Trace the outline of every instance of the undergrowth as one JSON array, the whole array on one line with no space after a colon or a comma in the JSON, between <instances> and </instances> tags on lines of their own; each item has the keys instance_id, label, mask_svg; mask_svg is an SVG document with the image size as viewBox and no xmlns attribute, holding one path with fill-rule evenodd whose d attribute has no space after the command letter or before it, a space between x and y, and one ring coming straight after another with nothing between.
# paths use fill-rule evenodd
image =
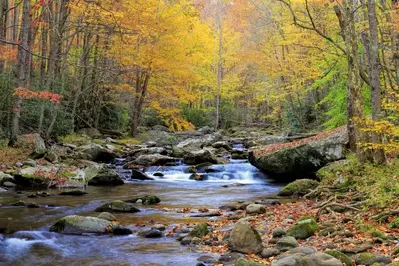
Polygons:
<instances>
[{"instance_id":1,"label":"undergrowth","mask_svg":"<svg viewBox=\"0 0 399 266\"><path fill-rule=\"evenodd\" d=\"M393 206L393 204L398 203L399 189L399 159L395 158L390 160L387 165L380 165L369 163L362 164L358 163L354 155L350 154L346 160L336 162L318 171L317 175L321 180L322 185L340 187L346 186L349 190L356 191L363 195L366 200L368 206L383 208L386 207Z\"/></svg>"}]
</instances>

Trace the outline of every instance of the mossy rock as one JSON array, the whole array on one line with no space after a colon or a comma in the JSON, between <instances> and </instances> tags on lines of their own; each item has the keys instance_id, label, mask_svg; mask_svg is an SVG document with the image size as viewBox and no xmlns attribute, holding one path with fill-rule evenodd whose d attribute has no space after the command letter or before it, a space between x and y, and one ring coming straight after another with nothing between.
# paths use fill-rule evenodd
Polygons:
<instances>
[{"instance_id":1,"label":"mossy rock","mask_svg":"<svg viewBox=\"0 0 399 266\"><path fill-rule=\"evenodd\" d=\"M300 220L287 231L287 235L293 237L297 239L305 239L311 236L320 229L316 221L312 218L307 218L309 219Z\"/></svg>"},{"instance_id":2,"label":"mossy rock","mask_svg":"<svg viewBox=\"0 0 399 266\"><path fill-rule=\"evenodd\" d=\"M94 217L87 217L75 215L71 215L65 217L61 219L50 228L50 232L54 232L66 234L77 234L92 233L96 233L100 234L107 233L112 230L112 223L106 220Z\"/></svg>"},{"instance_id":3,"label":"mossy rock","mask_svg":"<svg viewBox=\"0 0 399 266\"><path fill-rule=\"evenodd\" d=\"M140 212L140 210L128 203L119 200L115 200L108 203L101 205L94 210L97 212L118 212L131 213Z\"/></svg>"},{"instance_id":4,"label":"mossy rock","mask_svg":"<svg viewBox=\"0 0 399 266\"><path fill-rule=\"evenodd\" d=\"M196 226L195 227L189 234L192 237L196 237L201 238L208 234L209 232L207 224L200 224Z\"/></svg>"},{"instance_id":5,"label":"mossy rock","mask_svg":"<svg viewBox=\"0 0 399 266\"><path fill-rule=\"evenodd\" d=\"M367 252L363 252L356 255L355 260L357 265L371 265L373 260L376 258L376 255L372 253Z\"/></svg>"},{"instance_id":6,"label":"mossy rock","mask_svg":"<svg viewBox=\"0 0 399 266\"><path fill-rule=\"evenodd\" d=\"M139 197L127 202L131 202L135 203L140 200L141 200L142 204L149 205L153 205L161 202L161 201L157 196L153 195L144 195L146 196Z\"/></svg>"},{"instance_id":7,"label":"mossy rock","mask_svg":"<svg viewBox=\"0 0 399 266\"><path fill-rule=\"evenodd\" d=\"M266 264L264 264L257 262L241 258L237 260L234 265L237 266L266 266Z\"/></svg>"},{"instance_id":8,"label":"mossy rock","mask_svg":"<svg viewBox=\"0 0 399 266\"><path fill-rule=\"evenodd\" d=\"M389 224L389 228L391 229L395 228L399 228L399 217L394 220L394 221Z\"/></svg>"},{"instance_id":9,"label":"mossy rock","mask_svg":"<svg viewBox=\"0 0 399 266\"><path fill-rule=\"evenodd\" d=\"M315 188L318 186L319 182L315 180L309 179L300 179L290 183L280 190L278 194L279 196L283 196L302 195L308 193L310 190Z\"/></svg>"},{"instance_id":10,"label":"mossy rock","mask_svg":"<svg viewBox=\"0 0 399 266\"><path fill-rule=\"evenodd\" d=\"M351 266L354 265L350 257L349 257L343 253L339 251L335 250L327 250L323 252L334 257L337 259L338 259L347 266Z\"/></svg>"}]
</instances>

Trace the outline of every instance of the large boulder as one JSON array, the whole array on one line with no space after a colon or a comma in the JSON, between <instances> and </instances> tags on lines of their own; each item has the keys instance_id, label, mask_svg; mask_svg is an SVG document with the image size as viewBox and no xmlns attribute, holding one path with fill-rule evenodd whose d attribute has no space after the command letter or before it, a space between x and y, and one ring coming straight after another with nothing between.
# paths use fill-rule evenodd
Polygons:
<instances>
[{"instance_id":1,"label":"large boulder","mask_svg":"<svg viewBox=\"0 0 399 266\"><path fill-rule=\"evenodd\" d=\"M231 233L229 241L229 246L230 250L239 252L244 253L251 253L255 254L260 253L263 249L262 239L257 231L249 222L244 220L239 220L235 225Z\"/></svg>"},{"instance_id":2,"label":"large boulder","mask_svg":"<svg viewBox=\"0 0 399 266\"><path fill-rule=\"evenodd\" d=\"M281 189L278 193L279 196L286 196L299 195L303 195L307 193L312 189L314 189L318 186L319 182L315 180L309 179L299 179L292 182L290 183Z\"/></svg>"},{"instance_id":3,"label":"large boulder","mask_svg":"<svg viewBox=\"0 0 399 266\"><path fill-rule=\"evenodd\" d=\"M344 154L348 141L347 130L340 129L334 133L332 133L326 137L320 135L298 141L294 143L289 143L278 145L271 145L253 148L250 152L249 157L251 163L256 167L269 174L280 175L295 175L308 173L316 171L328 163L344 158Z\"/></svg>"},{"instance_id":4,"label":"large boulder","mask_svg":"<svg viewBox=\"0 0 399 266\"><path fill-rule=\"evenodd\" d=\"M113 169L104 164L92 164L91 166L87 167L84 171L89 185L98 186L111 186L122 185L125 183L122 179L118 174L115 169Z\"/></svg>"},{"instance_id":5,"label":"large boulder","mask_svg":"<svg viewBox=\"0 0 399 266\"><path fill-rule=\"evenodd\" d=\"M132 171L131 179L140 180L154 180L154 178L152 178L149 176L147 174L135 169L130 170Z\"/></svg>"},{"instance_id":6,"label":"large boulder","mask_svg":"<svg viewBox=\"0 0 399 266\"><path fill-rule=\"evenodd\" d=\"M216 133L206 135L192 138L189 138L182 141L176 145L177 148L182 150L186 152L188 151L192 151L196 150L201 149L205 146L210 146L214 143L223 139L222 135L221 134L216 132Z\"/></svg>"},{"instance_id":7,"label":"large boulder","mask_svg":"<svg viewBox=\"0 0 399 266\"><path fill-rule=\"evenodd\" d=\"M94 233L101 234L110 232L112 227L112 222L107 220L94 217L87 217L75 215L71 215L63 218L57 222L50 228L50 232L54 232L66 234L74 234L78 235L88 233Z\"/></svg>"},{"instance_id":8,"label":"large boulder","mask_svg":"<svg viewBox=\"0 0 399 266\"><path fill-rule=\"evenodd\" d=\"M343 266L343 263L339 260L330 255L323 253L315 253L304 257L303 260L302 265L311 266Z\"/></svg>"},{"instance_id":9,"label":"large boulder","mask_svg":"<svg viewBox=\"0 0 399 266\"><path fill-rule=\"evenodd\" d=\"M95 162L99 162L108 163L115 159L117 157L116 156L113 152L108 150L100 145L95 143L90 143L90 144L79 146L77 150L80 157L82 159L90 160Z\"/></svg>"},{"instance_id":10,"label":"large boulder","mask_svg":"<svg viewBox=\"0 0 399 266\"><path fill-rule=\"evenodd\" d=\"M200 150L192 151L188 152L184 155L183 160L186 164L192 165L196 165L209 162L210 163L218 164L218 160L217 158L212 152L207 149L202 149Z\"/></svg>"},{"instance_id":11,"label":"large boulder","mask_svg":"<svg viewBox=\"0 0 399 266\"><path fill-rule=\"evenodd\" d=\"M108 212L112 213L112 212L131 213L140 212L140 210L131 204L119 200L115 200L101 205L94 210L97 212Z\"/></svg>"},{"instance_id":12,"label":"large boulder","mask_svg":"<svg viewBox=\"0 0 399 266\"><path fill-rule=\"evenodd\" d=\"M35 133L37 134L27 134L18 136L15 146L16 147L22 148L27 150L31 150L31 152L30 156L35 158L39 158L45 155L46 151L47 151L45 143L43 139L40 135L40 134Z\"/></svg>"},{"instance_id":13,"label":"large boulder","mask_svg":"<svg viewBox=\"0 0 399 266\"><path fill-rule=\"evenodd\" d=\"M176 158L163 155L159 154L151 154L147 155L142 155L137 158L134 162L137 165L147 166L160 165L165 165L169 163L174 163L178 160Z\"/></svg>"},{"instance_id":14,"label":"large boulder","mask_svg":"<svg viewBox=\"0 0 399 266\"><path fill-rule=\"evenodd\" d=\"M18 172L14 174L14 183L21 187L37 188L60 187L82 187L86 184L86 180L85 173L80 169L74 167L63 165L54 165L50 166L40 166L23 168Z\"/></svg>"}]
</instances>

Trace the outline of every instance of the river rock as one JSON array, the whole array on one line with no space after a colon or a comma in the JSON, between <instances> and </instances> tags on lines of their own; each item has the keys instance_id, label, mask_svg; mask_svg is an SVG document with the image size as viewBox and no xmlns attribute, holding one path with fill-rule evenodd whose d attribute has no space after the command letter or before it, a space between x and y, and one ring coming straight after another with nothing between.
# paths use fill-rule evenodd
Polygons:
<instances>
[{"instance_id":1,"label":"river rock","mask_svg":"<svg viewBox=\"0 0 399 266\"><path fill-rule=\"evenodd\" d=\"M237 260L234 265L237 266L266 266L266 264L260 263L255 261L243 259L244 258L241 258Z\"/></svg>"},{"instance_id":2,"label":"river rock","mask_svg":"<svg viewBox=\"0 0 399 266\"><path fill-rule=\"evenodd\" d=\"M155 229L161 231L165 231L166 230L166 226L163 224L156 224L152 226L152 229Z\"/></svg>"},{"instance_id":3,"label":"river rock","mask_svg":"<svg viewBox=\"0 0 399 266\"><path fill-rule=\"evenodd\" d=\"M208 175L207 174L199 173L194 173L190 175L189 179L192 180L199 181L203 181L208 179Z\"/></svg>"},{"instance_id":4,"label":"river rock","mask_svg":"<svg viewBox=\"0 0 399 266\"><path fill-rule=\"evenodd\" d=\"M173 163L177 161L177 159L176 158L163 155L159 154L151 154L147 155L142 155L138 157L138 158L134 160L134 164L145 166L164 165L168 164L169 163Z\"/></svg>"},{"instance_id":5,"label":"river rock","mask_svg":"<svg viewBox=\"0 0 399 266\"><path fill-rule=\"evenodd\" d=\"M137 180L155 180L146 174L138 170L134 169L131 169L132 173L131 178Z\"/></svg>"},{"instance_id":6,"label":"river rock","mask_svg":"<svg viewBox=\"0 0 399 266\"><path fill-rule=\"evenodd\" d=\"M286 231L284 228L279 227L275 229L272 232L272 237L275 238L279 238L286 235L287 232Z\"/></svg>"},{"instance_id":7,"label":"river rock","mask_svg":"<svg viewBox=\"0 0 399 266\"><path fill-rule=\"evenodd\" d=\"M97 217L98 218L110 221L117 221L116 217L110 213L108 212L104 212L100 213Z\"/></svg>"},{"instance_id":8,"label":"river rock","mask_svg":"<svg viewBox=\"0 0 399 266\"><path fill-rule=\"evenodd\" d=\"M96 233L100 234L107 233L111 230L112 226L111 222L106 220L94 217L87 217L75 215L71 215L63 218L56 223L50 228L50 232L54 232L66 234L73 234Z\"/></svg>"},{"instance_id":9,"label":"river rock","mask_svg":"<svg viewBox=\"0 0 399 266\"><path fill-rule=\"evenodd\" d=\"M72 190L68 191L64 191L58 194L61 195L76 196L82 196L87 194L87 192L86 191L78 190Z\"/></svg>"},{"instance_id":10,"label":"river rock","mask_svg":"<svg viewBox=\"0 0 399 266\"><path fill-rule=\"evenodd\" d=\"M95 143L91 143L86 145L80 146L77 149L79 155L80 153L80 158L83 159L90 160L95 162L108 163L115 159L117 157L116 156L113 152L108 150L100 145Z\"/></svg>"},{"instance_id":11,"label":"river rock","mask_svg":"<svg viewBox=\"0 0 399 266\"><path fill-rule=\"evenodd\" d=\"M290 254L299 254L308 255L316 253L318 251L313 247L308 247L304 246L306 247L299 247L291 249L287 252Z\"/></svg>"},{"instance_id":12,"label":"river rock","mask_svg":"<svg viewBox=\"0 0 399 266\"><path fill-rule=\"evenodd\" d=\"M325 138L311 140L306 144L293 146L293 145L270 151L268 146L265 146L252 148L249 155L251 163L256 167L269 174L282 175L303 174L316 171L330 162L336 161L344 158L344 154L348 141L348 136L347 131L343 129Z\"/></svg>"},{"instance_id":13,"label":"river rock","mask_svg":"<svg viewBox=\"0 0 399 266\"><path fill-rule=\"evenodd\" d=\"M317 223L313 218L309 218L309 219L300 220L287 231L287 235L290 236L294 237L296 239L305 239L313 235L314 235L315 232L319 230L319 227Z\"/></svg>"},{"instance_id":14,"label":"river rock","mask_svg":"<svg viewBox=\"0 0 399 266\"><path fill-rule=\"evenodd\" d=\"M204 135L205 136L201 136L194 138L189 138L185 140L182 141L176 145L176 148L183 150L185 152L193 151L196 150L201 149L206 146L210 146L214 143L218 141L222 140L223 136L220 133L216 132L216 133Z\"/></svg>"},{"instance_id":15,"label":"river rock","mask_svg":"<svg viewBox=\"0 0 399 266\"><path fill-rule=\"evenodd\" d=\"M139 203L139 202L145 205L153 205L161 202L161 201L157 196L153 195L147 195L139 197L138 197L132 200L125 201L128 202L135 203Z\"/></svg>"},{"instance_id":16,"label":"river rock","mask_svg":"<svg viewBox=\"0 0 399 266\"><path fill-rule=\"evenodd\" d=\"M261 257L264 258L268 258L279 255L280 253L280 251L274 248L264 248L261 253Z\"/></svg>"},{"instance_id":17,"label":"river rock","mask_svg":"<svg viewBox=\"0 0 399 266\"><path fill-rule=\"evenodd\" d=\"M7 182L9 181L3 183L3 187L10 188L16 187L16 184L15 184L11 182Z\"/></svg>"},{"instance_id":18,"label":"river rock","mask_svg":"<svg viewBox=\"0 0 399 266\"><path fill-rule=\"evenodd\" d=\"M27 134L18 136L17 140L15 144L15 147L32 150L30 156L35 158L39 158L45 155L46 151L47 151L45 143L43 139L40 135L40 134L35 133L37 134Z\"/></svg>"},{"instance_id":19,"label":"river rock","mask_svg":"<svg viewBox=\"0 0 399 266\"><path fill-rule=\"evenodd\" d=\"M21 187L38 188L58 187L60 186L65 187L69 187L69 183L74 183L76 187L83 187L86 182L85 173L81 170L77 168L64 165L53 165L51 166L45 166L29 167L21 169L14 176L14 183Z\"/></svg>"},{"instance_id":20,"label":"river rock","mask_svg":"<svg viewBox=\"0 0 399 266\"><path fill-rule=\"evenodd\" d=\"M315 253L304 257L303 260L302 265L311 266L343 266L342 262L339 260L330 255L323 253Z\"/></svg>"},{"instance_id":21,"label":"river rock","mask_svg":"<svg viewBox=\"0 0 399 266\"><path fill-rule=\"evenodd\" d=\"M229 241L229 246L230 250L240 252L245 254L250 253L256 254L262 252L263 248L262 240L259 234L253 226L248 222L244 220L239 220L235 225L231 233Z\"/></svg>"},{"instance_id":22,"label":"river rock","mask_svg":"<svg viewBox=\"0 0 399 266\"><path fill-rule=\"evenodd\" d=\"M362 265L369 266L374 264L375 263L380 263L384 265L392 262L391 258L383 256L378 256L372 253L364 252L365 253L360 253L355 256L355 259L356 265Z\"/></svg>"},{"instance_id":23,"label":"river rock","mask_svg":"<svg viewBox=\"0 0 399 266\"><path fill-rule=\"evenodd\" d=\"M122 185L125 183L122 179L118 174L115 169L113 169L104 164L92 164L92 165L88 167L84 170L85 174L87 180L89 185L98 186L113 186Z\"/></svg>"},{"instance_id":24,"label":"river rock","mask_svg":"<svg viewBox=\"0 0 399 266\"><path fill-rule=\"evenodd\" d=\"M303 264L303 260L302 256L298 255L288 255L290 256L285 256L273 261L272 262L271 266L305 266L305 264Z\"/></svg>"},{"instance_id":25,"label":"river rock","mask_svg":"<svg viewBox=\"0 0 399 266\"><path fill-rule=\"evenodd\" d=\"M266 210L264 206L265 205L255 204L251 204L246 207L246 213L249 214L262 214L266 212Z\"/></svg>"},{"instance_id":26,"label":"river rock","mask_svg":"<svg viewBox=\"0 0 399 266\"><path fill-rule=\"evenodd\" d=\"M151 230L139 232L138 235L145 238L159 238L163 236L163 235L161 231L156 229L151 229Z\"/></svg>"},{"instance_id":27,"label":"river rock","mask_svg":"<svg viewBox=\"0 0 399 266\"><path fill-rule=\"evenodd\" d=\"M276 248L280 251L286 251L291 249L294 248L298 247L299 245L295 238L291 236L285 236L287 237L283 237L277 241L276 246Z\"/></svg>"},{"instance_id":28,"label":"river rock","mask_svg":"<svg viewBox=\"0 0 399 266\"><path fill-rule=\"evenodd\" d=\"M133 232L131 229L119 226L117 226L113 225L112 232L113 235L118 236L130 235L134 233Z\"/></svg>"},{"instance_id":29,"label":"river rock","mask_svg":"<svg viewBox=\"0 0 399 266\"><path fill-rule=\"evenodd\" d=\"M203 163L210 162L208 163L213 163L217 164L218 162L217 157L210 151L206 149L202 149L202 150L191 151L186 153L183 158L184 163L191 165L197 165Z\"/></svg>"},{"instance_id":30,"label":"river rock","mask_svg":"<svg viewBox=\"0 0 399 266\"><path fill-rule=\"evenodd\" d=\"M5 182L12 182L14 178L11 175L7 174L4 173L0 171L0 186Z\"/></svg>"},{"instance_id":31,"label":"river rock","mask_svg":"<svg viewBox=\"0 0 399 266\"><path fill-rule=\"evenodd\" d=\"M3 188L0 187L0 194L2 192L6 192L7 190Z\"/></svg>"},{"instance_id":32,"label":"river rock","mask_svg":"<svg viewBox=\"0 0 399 266\"><path fill-rule=\"evenodd\" d=\"M326 250L323 252L329 255L334 257L339 260L347 266L349 266L353 265L352 259L343 253L337 250Z\"/></svg>"},{"instance_id":33,"label":"river rock","mask_svg":"<svg viewBox=\"0 0 399 266\"><path fill-rule=\"evenodd\" d=\"M193 230L189 233L189 236L194 237L202 238L203 237L209 233L208 227L207 224L198 224L200 225L196 225Z\"/></svg>"},{"instance_id":34,"label":"river rock","mask_svg":"<svg viewBox=\"0 0 399 266\"><path fill-rule=\"evenodd\" d=\"M119 200L115 200L108 203L103 204L96 208L95 211L98 212L116 212L133 213L141 211L129 203L127 203Z\"/></svg>"},{"instance_id":35,"label":"river rock","mask_svg":"<svg viewBox=\"0 0 399 266\"><path fill-rule=\"evenodd\" d=\"M319 182L315 180L309 179L301 179L297 180L294 180L296 181L290 183L280 190L278 194L280 196L281 196L304 195L312 189L314 189L318 186Z\"/></svg>"}]
</instances>

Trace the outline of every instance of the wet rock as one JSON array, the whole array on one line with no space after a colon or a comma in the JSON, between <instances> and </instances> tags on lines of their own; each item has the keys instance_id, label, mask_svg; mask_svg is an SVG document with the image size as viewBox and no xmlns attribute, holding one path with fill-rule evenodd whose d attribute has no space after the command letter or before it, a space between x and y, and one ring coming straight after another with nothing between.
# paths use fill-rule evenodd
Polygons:
<instances>
[{"instance_id":1,"label":"wet rock","mask_svg":"<svg viewBox=\"0 0 399 266\"><path fill-rule=\"evenodd\" d=\"M118 212L133 213L141 211L134 206L125 202L119 200L115 200L108 203L101 205L94 210L97 212Z\"/></svg>"},{"instance_id":2,"label":"wet rock","mask_svg":"<svg viewBox=\"0 0 399 266\"><path fill-rule=\"evenodd\" d=\"M281 204L280 200L276 199L265 199L261 200L255 201L256 204L269 205L279 205Z\"/></svg>"},{"instance_id":3,"label":"wet rock","mask_svg":"<svg viewBox=\"0 0 399 266\"><path fill-rule=\"evenodd\" d=\"M240 221L236 223L231 233L229 241L229 246L230 250L239 252L244 253L251 253L255 254L259 253L263 250L263 246L261 238L259 234L253 226L248 222L244 220L240 220Z\"/></svg>"},{"instance_id":4,"label":"wet rock","mask_svg":"<svg viewBox=\"0 0 399 266\"><path fill-rule=\"evenodd\" d=\"M143 196L136 198L132 200L128 200L127 202L136 203L141 203L145 205L153 205L161 202L161 201L157 196L153 195L147 195Z\"/></svg>"},{"instance_id":5,"label":"wet rock","mask_svg":"<svg viewBox=\"0 0 399 266\"><path fill-rule=\"evenodd\" d=\"M181 245L189 245L191 243L192 239L192 238L191 236L188 236L184 237L181 241Z\"/></svg>"},{"instance_id":6,"label":"wet rock","mask_svg":"<svg viewBox=\"0 0 399 266\"><path fill-rule=\"evenodd\" d=\"M146 174L138 170L134 169L131 169L132 173L131 178L137 180L155 180Z\"/></svg>"},{"instance_id":7,"label":"wet rock","mask_svg":"<svg viewBox=\"0 0 399 266\"><path fill-rule=\"evenodd\" d=\"M223 215L219 212L207 212L203 213L191 214L190 217L217 217Z\"/></svg>"},{"instance_id":8,"label":"wet rock","mask_svg":"<svg viewBox=\"0 0 399 266\"><path fill-rule=\"evenodd\" d=\"M112 229L112 234L118 236L126 235L130 235L134 233L133 232L131 229L123 227L117 226Z\"/></svg>"},{"instance_id":9,"label":"wet rock","mask_svg":"<svg viewBox=\"0 0 399 266\"><path fill-rule=\"evenodd\" d=\"M154 176L159 177L164 177L164 174L160 172L156 172L152 175Z\"/></svg>"},{"instance_id":10,"label":"wet rock","mask_svg":"<svg viewBox=\"0 0 399 266\"><path fill-rule=\"evenodd\" d=\"M255 204L251 204L246 207L246 213L249 214L262 214L266 212L266 210L264 206L265 205Z\"/></svg>"},{"instance_id":11,"label":"wet rock","mask_svg":"<svg viewBox=\"0 0 399 266\"><path fill-rule=\"evenodd\" d=\"M12 206L21 207L25 207L27 205L24 201L18 200L20 201L17 201L9 205Z\"/></svg>"},{"instance_id":12,"label":"wet rock","mask_svg":"<svg viewBox=\"0 0 399 266\"><path fill-rule=\"evenodd\" d=\"M197 237L193 237L190 243L192 245L197 245L201 243L201 239Z\"/></svg>"},{"instance_id":13,"label":"wet rock","mask_svg":"<svg viewBox=\"0 0 399 266\"><path fill-rule=\"evenodd\" d=\"M163 236L163 235L161 231L156 229L151 229L151 230L139 232L138 235L145 238L159 238Z\"/></svg>"},{"instance_id":14,"label":"wet rock","mask_svg":"<svg viewBox=\"0 0 399 266\"><path fill-rule=\"evenodd\" d=\"M3 187L10 188L16 187L16 184L15 184L11 182L7 182L9 181L3 183Z\"/></svg>"},{"instance_id":15,"label":"wet rock","mask_svg":"<svg viewBox=\"0 0 399 266\"><path fill-rule=\"evenodd\" d=\"M234 211L238 210L238 209L236 204L225 204L227 205L223 205L218 208L221 210Z\"/></svg>"},{"instance_id":16,"label":"wet rock","mask_svg":"<svg viewBox=\"0 0 399 266\"><path fill-rule=\"evenodd\" d=\"M287 235L293 237L297 239L305 239L313 235L319 228L317 223L313 218L309 218L309 219L300 220L287 231Z\"/></svg>"},{"instance_id":17,"label":"wet rock","mask_svg":"<svg viewBox=\"0 0 399 266\"><path fill-rule=\"evenodd\" d=\"M192 180L199 181L203 181L208 179L208 175L206 174L195 173L191 175L190 175L189 179Z\"/></svg>"},{"instance_id":18,"label":"wet rock","mask_svg":"<svg viewBox=\"0 0 399 266\"><path fill-rule=\"evenodd\" d=\"M61 219L50 228L50 232L54 232L66 234L77 234L79 235L87 233L96 233L100 234L107 233L111 230L112 226L111 222L106 220L94 217L87 217L75 215L71 215L65 217Z\"/></svg>"},{"instance_id":19,"label":"wet rock","mask_svg":"<svg viewBox=\"0 0 399 266\"><path fill-rule=\"evenodd\" d=\"M207 224L198 224L200 225L196 225L193 230L189 233L189 236L194 237L202 238L203 237L209 233L208 227Z\"/></svg>"},{"instance_id":20,"label":"wet rock","mask_svg":"<svg viewBox=\"0 0 399 266\"><path fill-rule=\"evenodd\" d=\"M327 250L323 252L329 255L334 257L339 260L347 266L349 266L353 265L352 259L343 253L337 250Z\"/></svg>"},{"instance_id":21,"label":"wet rock","mask_svg":"<svg viewBox=\"0 0 399 266\"><path fill-rule=\"evenodd\" d=\"M215 264L217 262L216 258L215 258L211 256L205 255L200 257L196 260L202 262L206 264Z\"/></svg>"},{"instance_id":22,"label":"wet rock","mask_svg":"<svg viewBox=\"0 0 399 266\"><path fill-rule=\"evenodd\" d=\"M279 255L280 253L280 251L274 248L266 248L262 250L261 255L262 258L268 258Z\"/></svg>"},{"instance_id":23,"label":"wet rock","mask_svg":"<svg viewBox=\"0 0 399 266\"><path fill-rule=\"evenodd\" d=\"M117 221L116 217L110 213L108 212L103 212L101 213L96 217L102 219L109 221Z\"/></svg>"},{"instance_id":24,"label":"wet rock","mask_svg":"<svg viewBox=\"0 0 399 266\"><path fill-rule=\"evenodd\" d=\"M305 194L311 190L317 187L319 183L315 180L309 179L300 179L286 185L283 189L281 189L278 194L280 196L284 196L301 195Z\"/></svg>"},{"instance_id":25,"label":"wet rock","mask_svg":"<svg viewBox=\"0 0 399 266\"><path fill-rule=\"evenodd\" d=\"M116 155L112 152L108 150L100 145L95 143L91 143L86 145L80 146L77 149L78 153L76 154L79 154L81 159L90 160L96 162L106 163L110 163L112 161L116 158Z\"/></svg>"},{"instance_id":26,"label":"wet rock","mask_svg":"<svg viewBox=\"0 0 399 266\"><path fill-rule=\"evenodd\" d=\"M285 236L287 237L283 237L277 241L276 246L276 248L280 251L286 251L291 249L294 248L298 247L299 245L295 238L291 236Z\"/></svg>"},{"instance_id":27,"label":"wet rock","mask_svg":"<svg viewBox=\"0 0 399 266\"><path fill-rule=\"evenodd\" d=\"M241 210L246 210L247 206L251 205L249 204L254 204L254 202L250 201L241 201L237 206L238 209Z\"/></svg>"},{"instance_id":28,"label":"wet rock","mask_svg":"<svg viewBox=\"0 0 399 266\"><path fill-rule=\"evenodd\" d=\"M76 196L82 196L87 194L87 192L86 191L78 190L72 190L68 191L64 191L59 194L60 195Z\"/></svg>"},{"instance_id":29,"label":"wet rock","mask_svg":"<svg viewBox=\"0 0 399 266\"><path fill-rule=\"evenodd\" d=\"M123 185L124 181L122 179L118 174L115 169L113 169L104 164L92 164L91 166L87 167L84 171L87 180L89 185L98 186L112 186Z\"/></svg>"},{"instance_id":30,"label":"wet rock","mask_svg":"<svg viewBox=\"0 0 399 266\"><path fill-rule=\"evenodd\" d=\"M155 229L161 231L165 231L166 230L166 226L162 224L156 224L152 226L152 229Z\"/></svg>"},{"instance_id":31,"label":"wet rock","mask_svg":"<svg viewBox=\"0 0 399 266\"><path fill-rule=\"evenodd\" d=\"M206 149L201 149L203 150L197 150L188 152L184 155L183 159L184 163L191 165L195 165L207 162L217 164L218 162L217 157L210 151Z\"/></svg>"},{"instance_id":32,"label":"wet rock","mask_svg":"<svg viewBox=\"0 0 399 266\"><path fill-rule=\"evenodd\" d=\"M29 208L40 208L40 205L34 202L30 202L26 204L26 207Z\"/></svg>"}]
</instances>

